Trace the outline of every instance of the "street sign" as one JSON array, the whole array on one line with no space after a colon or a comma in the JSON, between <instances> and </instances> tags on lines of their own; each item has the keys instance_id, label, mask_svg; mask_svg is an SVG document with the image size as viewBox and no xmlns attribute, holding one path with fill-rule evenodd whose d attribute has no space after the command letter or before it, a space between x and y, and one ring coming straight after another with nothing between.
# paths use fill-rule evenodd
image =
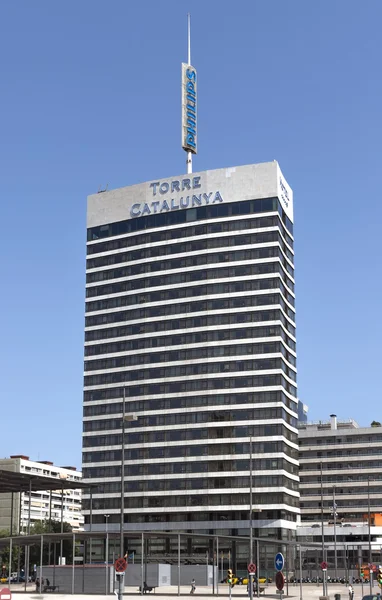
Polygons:
<instances>
[{"instance_id":1,"label":"street sign","mask_svg":"<svg viewBox=\"0 0 382 600\"><path fill-rule=\"evenodd\" d=\"M327 566L328 566L327 562L323 561L320 566L321 566L322 571L323 570L327 570Z\"/></svg>"},{"instance_id":2,"label":"street sign","mask_svg":"<svg viewBox=\"0 0 382 600\"><path fill-rule=\"evenodd\" d=\"M125 559L123 558L117 558L114 564L115 570L118 574L119 573L126 571L127 563ZM2 600L1 597L0 600Z\"/></svg>"},{"instance_id":3,"label":"street sign","mask_svg":"<svg viewBox=\"0 0 382 600\"><path fill-rule=\"evenodd\" d=\"M276 586L279 591L283 590L285 581L283 573L280 571L279 570L276 574L275 579Z\"/></svg>"},{"instance_id":4,"label":"street sign","mask_svg":"<svg viewBox=\"0 0 382 600\"><path fill-rule=\"evenodd\" d=\"M282 571L282 570L284 566L284 559L283 554L279 552L279 553L276 554L275 559L275 565L276 571Z\"/></svg>"},{"instance_id":5,"label":"street sign","mask_svg":"<svg viewBox=\"0 0 382 600\"><path fill-rule=\"evenodd\" d=\"M252 563L248 564L248 572L251 573L255 573L256 571L256 564Z\"/></svg>"},{"instance_id":6,"label":"street sign","mask_svg":"<svg viewBox=\"0 0 382 600\"><path fill-rule=\"evenodd\" d=\"M12 596L11 592L9 588L4 588L0 590L0 600L11 600Z\"/></svg>"}]
</instances>

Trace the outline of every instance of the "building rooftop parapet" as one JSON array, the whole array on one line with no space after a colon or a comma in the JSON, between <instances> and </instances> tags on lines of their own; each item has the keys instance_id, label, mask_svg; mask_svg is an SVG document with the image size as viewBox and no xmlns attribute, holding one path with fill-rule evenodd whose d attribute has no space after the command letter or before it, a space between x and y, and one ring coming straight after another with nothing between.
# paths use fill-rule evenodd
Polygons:
<instances>
[{"instance_id":1,"label":"building rooftop parapet","mask_svg":"<svg viewBox=\"0 0 382 600\"><path fill-rule=\"evenodd\" d=\"M309 430L313 431L326 430L332 430L332 422L329 420L326 421L322 420L317 421L303 422L298 422L298 430ZM344 419L342 420L337 420L337 429L359 429L359 424L353 419Z\"/></svg>"}]
</instances>

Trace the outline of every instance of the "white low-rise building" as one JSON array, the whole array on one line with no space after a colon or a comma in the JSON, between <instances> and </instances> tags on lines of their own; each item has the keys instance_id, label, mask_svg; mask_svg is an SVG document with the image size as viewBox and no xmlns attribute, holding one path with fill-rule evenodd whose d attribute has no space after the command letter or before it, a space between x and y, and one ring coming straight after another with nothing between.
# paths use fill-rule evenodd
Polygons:
<instances>
[{"instance_id":1,"label":"white low-rise building","mask_svg":"<svg viewBox=\"0 0 382 600\"><path fill-rule=\"evenodd\" d=\"M67 489L62 485L63 481L82 482L82 473L76 470L76 467L63 467L55 466L51 461L33 461L24 455L14 455L7 458L0 459L0 469L42 477L57 479L57 490L32 491L30 497L28 492L13 493L13 502L11 493L0 494L0 530L10 530L12 519L12 528L13 534L27 532L29 515L31 525L37 522L51 520L69 523L74 531L82 530L84 520L82 514L82 494L81 489ZM13 519L10 518L13 511Z\"/></svg>"},{"instance_id":2,"label":"white low-rise building","mask_svg":"<svg viewBox=\"0 0 382 600\"><path fill-rule=\"evenodd\" d=\"M338 420L336 415L331 415L330 420L311 423L299 423L299 451L300 469L301 521L297 534L299 540L322 543L322 532L328 552L328 561L330 565L345 569L345 565L366 565L370 562L381 563L382 506L382 426L360 427L354 419Z\"/></svg>"}]
</instances>

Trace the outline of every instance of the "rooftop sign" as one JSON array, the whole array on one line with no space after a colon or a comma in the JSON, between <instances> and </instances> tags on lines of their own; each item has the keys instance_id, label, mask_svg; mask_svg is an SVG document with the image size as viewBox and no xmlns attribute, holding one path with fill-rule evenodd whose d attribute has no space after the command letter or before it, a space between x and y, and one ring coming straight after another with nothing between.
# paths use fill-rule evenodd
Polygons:
<instances>
[{"instance_id":1,"label":"rooftop sign","mask_svg":"<svg viewBox=\"0 0 382 600\"><path fill-rule=\"evenodd\" d=\"M186 63L182 63L182 148L186 151L195 154L197 153L197 73L194 67Z\"/></svg>"},{"instance_id":2,"label":"rooftop sign","mask_svg":"<svg viewBox=\"0 0 382 600\"><path fill-rule=\"evenodd\" d=\"M130 217L136 217L182 209L223 202L223 198L219 191L203 191L201 180L201 176L194 176L185 178L159 182L150 182L149 187L152 192L153 200L142 203L135 203L131 206Z\"/></svg>"}]
</instances>

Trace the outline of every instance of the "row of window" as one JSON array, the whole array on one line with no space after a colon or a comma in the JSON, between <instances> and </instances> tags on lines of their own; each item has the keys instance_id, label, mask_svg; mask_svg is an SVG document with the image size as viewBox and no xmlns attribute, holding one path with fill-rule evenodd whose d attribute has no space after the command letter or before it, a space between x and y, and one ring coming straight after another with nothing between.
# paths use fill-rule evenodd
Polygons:
<instances>
[{"instance_id":1,"label":"row of window","mask_svg":"<svg viewBox=\"0 0 382 600\"><path fill-rule=\"evenodd\" d=\"M236 494L215 494L185 495L153 496L125 497L125 509L128 513L129 508L144 508L183 507L210 506L249 505L249 494L243 494L238 490ZM260 505L286 504L285 505L298 508L300 499L285 493L267 492L263 492L259 494L253 493L253 506ZM93 498L93 510L107 510L120 508L120 498L111 498L107 496L99 499ZM90 505L89 500L84 500L84 510L89 510Z\"/></svg>"},{"instance_id":2,"label":"row of window","mask_svg":"<svg viewBox=\"0 0 382 600\"><path fill-rule=\"evenodd\" d=\"M220 406L242 404L271 403L282 402L288 408L294 412L297 412L297 405L290 398L280 391L266 391L264 392L258 392L231 394L223 394L183 396L177 396L170 398L147 399L135 401L130 401L126 400L129 412L135 412L161 410L172 410L181 408L194 407ZM121 414L123 409L123 404L122 400L117 400L113 403L90 405L84 405L83 412L83 417L90 417L104 415ZM94 428L97 422L105 423L105 421L92 420ZM258 408L253 407L254 415L257 415Z\"/></svg>"},{"instance_id":3,"label":"row of window","mask_svg":"<svg viewBox=\"0 0 382 600\"><path fill-rule=\"evenodd\" d=\"M170 256L176 254L183 254L193 252L199 252L219 248L226 248L245 245L257 245L275 242L279 244L288 258L293 262L294 256L285 243L278 230L273 231L259 232L250 234L246 233L240 235L219 237L208 237L201 239L179 242L172 244L164 244L129 250L129 251L105 255L93 258L88 258L86 267L88 270L133 261L143 261L152 258Z\"/></svg>"},{"instance_id":4,"label":"row of window","mask_svg":"<svg viewBox=\"0 0 382 600\"><path fill-rule=\"evenodd\" d=\"M167 459L193 457L201 457L250 454L250 443L220 443L222 444L204 445L181 445L166 447L159 447L135 449L129 448L125 449L125 460L129 461L136 460ZM283 441L266 441L262 442L254 441L252 444L252 450L253 454L283 453L293 459L298 460L298 450L289 446ZM83 463L91 463L116 461L120 462L122 457L122 452L120 448L113 450L108 450L83 452Z\"/></svg>"},{"instance_id":5,"label":"row of window","mask_svg":"<svg viewBox=\"0 0 382 600\"><path fill-rule=\"evenodd\" d=\"M323 483L331 483L335 484L339 483L360 482L367 485L367 481L368 479L366 473L357 474L353 473L353 469L349 473L345 473L342 475L334 475L323 478ZM302 480L303 484L310 483L319 484L321 487L321 477L313 476L309 476L303 475ZM382 480L382 472L374 472L372 476L372 481L378 481Z\"/></svg>"},{"instance_id":6,"label":"row of window","mask_svg":"<svg viewBox=\"0 0 382 600\"><path fill-rule=\"evenodd\" d=\"M139 427L129 427L128 444L161 443L188 440L205 440L232 437L240 437L282 435L288 439L297 440L295 432L290 439L290 430L279 423L257 425L252 421L271 419L283 419L294 427L297 420L280 407L273 408L254 409L203 411L160 414L147 414L140 416L137 422ZM83 426L83 432L98 432L104 430L110 431L115 430L122 431L122 419L119 417L115 419L84 421ZM122 445L122 433L108 435L84 436L84 448L93 446ZM194 428L196 429L179 428L175 430L157 431L142 431L141 428L154 427L168 427L174 425L215 424L217 427ZM249 420L250 424L243 426L234 426L232 423Z\"/></svg>"},{"instance_id":7,"label":"row of window","mask_svg":"<svg viewBox=\"0 0 382 600\"><path fill-rule=\"evenodd\" d=\"M130 481L125 484L125 493L138 492L154 492L184 490L199 490L237 488L249 488L250 484L250 477L238 476L236 477L196 478L174 479L168 479L138 480ZM291 490L298 491L298 482L281 475L253 476L253 488L258 489L264 487L270 487L277 488L284 487ZM113 494L121 491L121 486L120 482L106 482L97 486L93 491L93 495L100 494Z\"/></svg>"},{"instance_id":8,"label":"row of window","mask_svg":"<svg viewBox=\"0 0 382 600\"><path fill-rule=\"evenodd\" d=\"M125 371L112 372L97 374L85 375L84 380L84 386L102 386L116 383L129 382L134 382L159 379L160 380L174 377L185 377L218 374L223 374L281 369L292 381L296 381L297 377L295 371L288 367L286 363L280 358L265 358L263 359L237 360L221 362L209 362L198 364L175 365L171 366Z\"/></svg>"},{"instance_id":9,"label":"row of window","mask_svg":"<svg viewBox=\"0 0 382 600\"><path fill-rule=\"evenodd\" d=\"M219 440L223 441L229 438L248 437L251 431L255 430L259 432L257 435L268 436L281 435L293 443L297 443L297 438L295 434L284 428L280 425L273 425L266 428L259 426L235 427L221 427L204 429L200 432L193 430L184 430L180 432L166 432L166 436L162 435L163 431L157 434L136 433L129 436L129 443L139 445L144 444L146 439L150 439L152 443L160 443L161 438L166 437L166 441L171 442L185 442L193 440L203 440L205 445L212 441ZM117 434L107 434L109 435L84 436L83 441L83 451L85 452L89 449L94 449L106 447L110 450L121 447L122 441L122 436ZM196 421L183 415L174 415L170 421L175 425L187 425ZM160 427L157 421L160 421L160 417L156 420L150 416L147 420L157 423L153 426ZM213 455L218 453L210 451ZM204 453L208 452L204 447Z\"/></svg>"},{"instance_id":10,"label":"row of window","mask_svg":"<svg viewBox=\"0 0 382 600\"><path fill-rule=\"evenodd\" d=\"M271 375L258 375L254 376L248 375L241 377L214 378L194 380L169 382L158 382L151 384L143 384L128 387L128 396L133 397L146 396L162 394L170 394L208 390L217 390L247 388L283 386L284 390L295 397L297 392L295 385L287 382L283 374L273 374ZM88 401L103 400L115 398L122 398L125 386L120 387L108 387L103 389L85 390L84 395L84 402Z\"/></svg>"},{"instance_id":11,"label":"row of window","mask_svg":"<svg viewBox=\"0 0 382 600\"><path fill-rule=\"evenodd\" d=\"M138 365L143 365L160 363L164 362L169 363L177 361L186 361L204 358L209 359L214 357L233 356L246 356L275 353L282 353L283 355L290 364L295 365L296 361L295 357L286 350L284 345L280 342L268 342L270 343L250 344L245 344L206 346L169 351L161 351L156 353L146 354L137 354L85 361L85 370L89 371L127 367Z\"/></svg>"},{"instance_id":12,"label":"row of window","mask_svg":"<svg viewBox=\"0 0 382 600\"><path fill-rule=\"evenodd\" d=\"M366 448L364 454L367 455L367 460L353 461L350 462L351 456L348 457L349 463L342 460L335 462L330 462L326 460L321 461L324 473L323 481L326 481L325 472L332 471L344 470L347 475L349 469L353 472L354 470L363 469L372 472L376 469L382 468L382 462L376 458L369 454ZM314 471L316 468L311 465L313 464L300 464L300 471ZM377 456L381 453L377 451L375 454ZM320 461L316 461L315 464L321 463Z\"/></svg>"},{"instance_id":13,"label":"row of window","mask_svg":"<svg viewBox=\"0 0 382 600\"><path fill-rule=\"evenodd\" d=\"M264 198L266 199L248 200L232 203L222 203L163 213L157 213L150 215L104 225L94 227L88 229L88 241L126 234L152 228L169 227L188 222L197 221L243 215L278 211L283 223L289 232L293 235L293 224L286 215L280 204L278 198Z\"/></svg>"},{"instance_id":14,"label":"row of window","mask_svg":"<svg viewBox=\"0 0 382 600\"><path fill-rule=\"evenodd\" d=\"M279 342L275 342L271 344L261 344L257 347L252 344L247 344L227 346L205 346L198 348L189 348L185 350L166 352L159 352L155 354L137 354L125 356L119 356L108 358L104 358L97 360L85 361L85 371L98 371L112 369L118 369L140 365L147 367L149 365L166 363L168 367L171 362L184 362L192 360L217 358L237 356L244 357L250 359L251 355L270 354L280 353L291 364L295 367L296 361L294 356L285 350L284 345Z\"/></svg>"},{"instance_id":15,"label":"row of window","mask_svg":"<svg viewBox=\"0 0 382 600\"><path fill-rule=\"evenodd\" d=\"M94 286L86 289L86 297L90 298L112 294L119 294L125 292L141 290L146 290L149 288L172 286L186 283L201 282L206 282L210 280L219 279L244 278L257 275L279 272L287 286L293 291L294 285L284 274L279 262L273 260L273 263L255 264L240 265L234 266L183 272L169 274L121 281L113 283ZM176 299L190 295L189 291L184 289L182 296L176 288L178 294L174 295ZM291 295L291 304L294 305L294 300ZM146 296L147 292L142 292Z\"/></svg>"},{"instance_id":16,"label":"row of window","mask_svg":"<svg viewBox=\"0 0 382 600\"><path fill-rule=\"evenodd\" d=\"M272 246L264 248L257 248L210 253L173 258L151 262L147 261L140 263L105 269L87 273L86 282L89 283L99 282L121 278L134 277L138 275L154 273L160 271L167 271L191 268L208 265L237 262L251 261L279 257L282 262L284 258L278 246Z\"/></svg>"},{"instance_id":17,"label":"row of window","mask_svg":"<svg viewBox=\"0 0 382 600\"><path fill-rule=\"evenodd\" d=\"M293 239L283 226L282 221L279 215L240 219L236 220L228 220L216 223L200 223L198 224L190 223L186 226L181 228L170 228L147 232L141 232L137 235L127 235L126 237L89 244L87 247L87 254L90 255L143 245L154 245L158 243L175 240L178 241L192 237L204 236L214 234L226 232L238 232L264 228L279 227L282 236L292 249L293 247Z\"/></svg>"},{"instance_id":18,"label":"row of window","mask_svg":"<svg viewBox=\"0 0 382 600\"><path fill-rule=\"evenodd\" d=\"M229 330L220 329L224 325L238 326L245 323L260 323L259 316L265 312L256 311L245 313L246 312L230 313L225 315L217 314L210 315L169 319L162 319L146 321L135 323L131 325L120 325L117 336L125 335L129 336L154 334L160 332L165 332L175 337L178 330L183 332L179 334L183 339L186 334L183 330L215 326L220 327L218 340L235 338ZM247 299L243 298L239 300L241 308L247 308L272 305L279 306L289 315L288 307L280 294L272 294L274 295L252 296ZM129 310L120 312L88 317L89 321L86 321L86 327L110 324L114 323L116 317L118 323L126 323ZM294 337L296 336L295 326L290 323L279 310L279 320L287 331ZM99 335L86 337L86 340L106 338L105 330L101 329ZM236 339L243 337L238 331ZM209 325L203 325L206 321Z\"/></svg>"},{"instance_id":19,"label":"row of window","mask_svg":"<svg viewBox=\"0 0 382 600\"><path fill-rule=\"evenodd\" d=\"M343 498L344 496L355 495L365 495L365 489L363 485L358 487L352 485L351 487L341 488L336 487L336 503L339 498ZM301 492L305 498L308 498L314 496L316 497L320 495L320 489L312 490L306 490L306 489ZM340 508L343 500L339 500L338 507ZM382 491L381 486L379 489L379 495Z\"/></svg>"},{"instance_id":20,"label":"row of window","mask_svg":"<svg viewBox=\"0 0 382 600\"><path fill-rule=\"evenodd\" d=\"M250 325L239 329L211 330L177 335L168 331L168 335L108 342L85 346L85 356L92 356L117 352L149 349L173 346L207 343L218 341L273 337L281 337L292 350L296 351L296 344L284 331L281 325L250 327ZM85 342L100 340L130 336L130 326L123 326L104 329L97 329L85 332ZM287 321L279 309L271 311L260 311L243 313L242 322L250 324L256 322L279 321L285 324ZM203 327L211 327L210 319L216 316L213 315L201 318ZM223 315L219 324L228 324L232 315Z\"/></svg>"},{"instance_id":21,"label":"row of window","mask_svg":"<svg viewBox=\"0 0 382 600\"><path fill-rule=\"evenodd\" d=\"M317 452L305 452L301 455L303 460L315 458L321 459L325 459L336 458L336 457L341 458L341 462L345 463L346 459L354 458L358 456L371 455L382 453L382 448L377 446L378 447L367 447L350 449L346 450L340 450ZM353 468L354 462L349 463Z\"/></svg>"},{"instance_id":22,"label":"row of window","mask_svg":"<svg viewBox=\"0 0 382 600\"><path fill-rule=\"evenodd\" d=\"M168 513L164 511L157 513L124 513L124 523L141 523L198 522L225 521L229 520L238 521L244 521L243 527L247 527L248 519L248 511L244 507L240 510L227 510L222 512L217 508L211 512L205 511L183 512L179 511ZM253 518L254 522L260 514L262 519L274 521L280 519L296 522L296 514L285 510L268 510L264 507L260 513L254 513ZM181 539L181 553L186 545L188 554L199 554L202 547L204 557L208 548L209 540L200 542L200 538ZM266 536L273 539L282 539L295 540L295 532L284 529L268 527L262 531L262 537ZM178 552L178 541L167 537L161 540L156 537L150 539L150 548L153 543L163 549L162 553ZM270 556L270 543L259 548L261 572L266 571L266 564L263 558L266 549ZM92 513L92 523L105 524L105 514ZM109 523L120 523L120 515L117 511L110 514ZM242 552L247 558L247 544L243 545L237 543L236 552ZM129 547L138 547L141 541L130 537ZM198 532L202 534L208 534L210 530L204 530L198 527ZM268 559L269 570L273 569L273 556L272 563ZM85 517L87 525L91 521L88 513ZM274 556L278 550L278 546L271 551ZM87 501L87 510L89 513L89 505ZM247 560L242 568L246 568ZM232 533L228 529L227 534Z\"/></svg>"},{"instance_id":23,"label":"row of window","mask_svg":"<svg viewBox=\"0 0 382 600\"><path fill-rule=\"evenodd\" d=\"M352 445L353 447L360 444L363 445L373 443L382 443L382 435L373 432L372 434L361 435L353 436L345 436L338 438L331 438L313 439L311 438L301 439L300 446L307 446L311 447L318 446L340 446L347 446ZM302 426L299 428L303 430Z\"/></svg>"},{"instance_id":24,"label":"row of window","mask_svg":"<svg viewBox=\"0 0 382 600\"><path fill-rule=\"evenodd\" d=\"M246 459L237 460L218 460L187 462L173 462L134 464L125 465L125 477L135 477L155 475L190 474L200 473L203 474L231 474L235 478L235 472L249 472L250 468L250 461ZM260 472L264 470L283 470L294 475L298 475L298 466L281 457L279 458L256 458L253 471ZM86 478L94 478L99 477L107 480L113 477L117 478L117 482L120 486L121 470L121 466L106 466L104 467L91 467L86 468ZM102 470L102 474L96 476L95 472ZM130 483L126 480L126 492Z\"/></svg>"},{"instance_id":25,"label":"row of window","mask_svg":"<svg viewBox=\"0 0 382 600\"><path fill-rule=\"evenodd\" d=\"M274 305L279 305L294 323L295 312L287 305L278 287L276 292L266 294L223 298L209 301L184 302L179 305L168 304L156 307L119 311L95 315L88 315L84 326L91 327L113 323L121 323L127 321L142 321L131 326L132 331L131 336L138 333L202 327L201 323L207 319L213 321L214 325L234 324L249 322L245 316L246 312L242 311L225 314L217 314L191 317L180 319L176 317L177 313L183 315L188 313L233 310L242 308L259 307ZM259 315L266 314L265 311L255 311L252 315L251 322L260 322ZM284 325L294 336L294 327L285 319ZM171 315L175 315L173 319L164 319L159 322L152 320Z\"/></svg>"},{"instance_id":26,"label":"row of window","mask_svg":"<svg viewBox=\"0 0 382 600\"><path fill-rule=\"evenodd\" d=\"M154 291L146 291L136 294L125 294L121 297L98 300L94 298L89 297L86 302L86 312L109 310L121 306L126 306L141 305L147 303L162 305L160 304L170 301L169 307L175 307L168 310L167 314L173 314L179 312L178 305L182 306L182 298L186 299L190 301L201 296L220 296L224 294L235 294L246 291L250 292L254 291L272 289L280 289L285 297L289 299L288 295L291 288L285 286L284 275L279 264L275 262L267 265L258 266L265 271L262 275L273 274L269 277L239 281L229 281L222 283L214 283L199 285L188 286L181 288L169 289ZM225 298L218 297L205 300L205 306L210 310L212 305L218 309L221 307L215 303L225 300ZM290 303L294 306L294 299L290 295ZM88 290L91 292L92 288Z\"/></svg>"},{"instance_id":27,"label":"row of window","mask_svg":"<svg viewBox=\"0 0 382 600\"><path fill-rule=\"evenodd\" d=\"M338 508L342 510L346 509L350 507L355 507L360 508L361 504L360 499L355 499L353 500L349 499L345 499L338 503ZM380 488L376 493L378 497L374 498L370 495L370 506L373 507L377 506L380 507L378 511L371 511L374 512L382 512L382 504L381 493ZM317 508L317 505L321 506L317 501L305 501L301 503L301 508ZM363 494L365 499L367 493L366 489ZM364 510L366 513L366 505ZM336 500L337 503L337 497Z\"/></svg>"}]
</instances>

